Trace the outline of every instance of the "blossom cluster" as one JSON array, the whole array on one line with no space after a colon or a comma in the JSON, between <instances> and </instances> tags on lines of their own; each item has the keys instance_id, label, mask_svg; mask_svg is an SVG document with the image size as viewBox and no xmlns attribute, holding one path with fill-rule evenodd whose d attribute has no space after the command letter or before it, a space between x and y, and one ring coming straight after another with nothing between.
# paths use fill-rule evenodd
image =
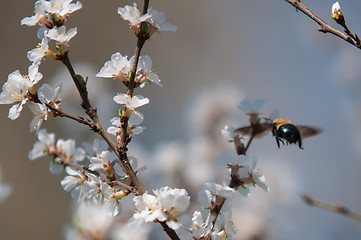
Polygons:
<instances>
[{"instance_id":1,"label":"blossom cluster","mask_svg":"<svg viewBox=\"0 0 361 240\"><path fill-rule=\"evenodd\" d=\"M3 86L0 95L0 104L14 104L9 111L9 118L13 120L18 118L26 102L34 116L30 126L30 131L39 132L42 122L53 116L51 108L60 109L59 105L61 102L60 94L62 89L61 85L53 89L45 83L36 90L34 86L44 77L39 71L39 67L43 59L47 57L54 59L58 59L63 54L67 52L70 39L74 37L77 33L77 28L72 28L67 31L63 24L70 14L82 7L81 2L73 3L70 1L60 1L54 0L50 1L40 0L35 3L35 16L24 18L21 22L22 25L34 26L38 24L42 26L38 31L38 36L41 41L36 48L27 52L27 57L33 63L29 66L27 75L21 75L19 69L9 74L7 82ZM49 41L54 41L57 46L57 54L49 48Z\"/></svg>"},{"instance_id":2,"label":"blossom cluster","mask_svg":"<svg viewBox=\"0 0 361 240\"><path fill-rule=\"evenodd\" d=\"M257 158L251 158L245 154L246 150L244 146L241 142L241 138L235 128L227 125L221 130L222 137L226 140L230 142L234 142L237 150L238 155L230 155L224 156L218 159L218 163L225 167L229 168L230 172L231 178L229 185L240 192L243 196L249 196L251 187L260 186L264 191L269 191L269 187L265 183L265 177L261 170L257 169L256 170ZM249 99L245 99L239 104L238 108L250 117L250 126L249 128L252 133L254 127L256 127L260 125L261 120L259 116L260 114L260 110L266 102L265 100L259 99L253 102ZM269 118L273 118L279 114L277 112L273 112ZM269 129L265 128L265 132ZM242 151L238 151L239 148Z\"/></svg>"},{"instance_id":3,"label":"blossom cluster","mask_svg":"<svg viewBox=\"0 0 361 240\"><path fill-rule=\"evenodd\" d=\"M128 195L129 192L123 191L118 187L108 183L107 178L121 180L125 178L125 174L120 165L116 160L115 156L108 150L108 146L105 141L96 139L93 144L83 143L84 148L76 147L75 140L71 139L65 140L61 139L55 140L55 134L52 133L48 134L45 129L41 129L38 134L39 141L35 143L33 148L29 153L29 159L32 160L45 156L51 157L50 164L50 171L55 174L61 173L65 166L67 166L65 169L67 176L60 182L64 190L70 192L74 200L81 202L96 204L104 204L110 215L114 216L119 213L120 205L120 199ZM75 164L81 164L86 158L89 162L88 172L81 169L75 168ZM132 166L137 169L137 159L130 157ZM99 173L104 173L107 177L101 178Z\"/></svg>"}]
</instances>

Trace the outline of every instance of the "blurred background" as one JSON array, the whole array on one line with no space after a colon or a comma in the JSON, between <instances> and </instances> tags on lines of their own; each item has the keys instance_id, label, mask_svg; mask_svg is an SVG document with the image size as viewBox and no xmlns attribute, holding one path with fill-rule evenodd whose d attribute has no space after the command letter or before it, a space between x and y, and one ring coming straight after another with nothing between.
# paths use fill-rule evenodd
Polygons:
<instances>
[{"instance_id":1,"label":"blurred background","mask_svg":"<svg viewBox=\"0 0 361 240\"><path fill-rule=\"evenodd\" d=\"M298 197L301 192L332 203L340 203L361 214L361 174L361 124L361 51L342 40L328 34L319 33L315 23L284 1L239 0L217 1L213 0L181 1L163 1L150 1L150 5L157 10L166 12L167 21L178 27L178 31L155 34L146 44L141 53L151 56L154 68L162 81L163 89L153 84L142 89L136 89L136 93L149 98L150 104L139 109L146 116L143 125L147 129L131 141L130 152L143 164L148 164L148 170L142 177L148 190L167 185L187 188L195 202L204 181L227 179L227 172L215 162L224 153L233 153L232 146L220 138L220 131L226 124L236 127L247 125L248 117L236 108L244 98L269 100L264 109L265 118L275 108L284 117L297 124L314 126L324 130L320 135L304 140L304 151L294 145L277 147L271 134L252 143L248 155L258 157L258 167L264 172L271 192L255 191L248 199L240 196L233 201L233 217L238 239L361 239L360 223L330 212L308 206ZM0 206L0 234L2 239L63 239L64 226L72 220L71 195L62 189L60 182L64 175L52 175L49 171L49 160L45 158L30 161L27 156L37 138L29 129L32 114L26 106L19 119L12 121L7 118L9 105L2 105L0 117L1 124L0 165L3 182L11 184L13 192ZM116 115L118 106L111 100L114 95L125 90L118 80L95 78L95 75L114 52L131 56L135 48L136 38L125 21L117 14L117 8L133 4L133 1L81 1L84 7L72 15L66 24L68 28L76 26L79 34L71 41L70 58L78 74L89 77L90 101L97 107L104 127L110 126L109 120ZM2 27L0 42L0 83L6 82L8 74L17 69L25 75L30 64L25 53L34 48L39 42L36 36L37 27L20 26L21 18L33 15L34 1L24 0L2 0L0 4ZM61 81L63 85L63 111L84 116L79 105L79 98L65 69L60 63L48 59L39 66L44 76L42 82L49 82L54 88ZM43 125L49 132L55 132L57 138L75 138L80 145L85 141L91 142L96 137L84 126L79 126L67 119L52 119ZM342 0L340 4L349 28L355 33L361 33L360 0ZM333 0L303 1L318 16L340 29L330 17Z\"/></svg>"}]
</instances>

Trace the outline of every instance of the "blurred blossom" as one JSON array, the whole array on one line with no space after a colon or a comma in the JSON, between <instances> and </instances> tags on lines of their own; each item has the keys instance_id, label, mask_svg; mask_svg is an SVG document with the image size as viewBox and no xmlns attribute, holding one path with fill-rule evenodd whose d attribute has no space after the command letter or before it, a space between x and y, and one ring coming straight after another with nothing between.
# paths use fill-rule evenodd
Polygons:
<instances>
[{"instance_id":1,"label":"blurred blossom","mask_svg":"<svg viewBox=\"0 0 361 240\"><path fill-rule=\"evenodd\" d=\"M101 120L108 125L108 120L118 112L117 106L109 95L111 94L115 94L115 90L110 84L106 84L95 77L97 67L85 62L72 63L77 74L79 74L85 77L89 77L87 84L88 94L91 100L92 106L96 108L99 116L101 116ZM66 99L66 101L62 102L62 107L67 112L74 115L82 115L84 111L80 105L81 101L76 89L72 83L69 73L65 68L60 68L52 77L49 84L51 86L58 86L62 83L62 99ZM76 135L80 137L89 138L89 131L85 131L72 121L61 121L62 131L64 131L71 136Z\"/></svg>"},{"instance_id":2,"label":"blurred blossom","mask_svg":"<svg viewBox=\"0 0 361 240\"><path fill-rule=\"evenodd\" d=\"M249 161L249 156L245 155L227 154L218 158L217 161L221 166L228 167L228 168L231 166L242 166L247 162Z\"/></svg>"},{"instance_id":3,"label":"blurred blossom","mask_svg":"<svg viewBox=\"0 0 361 240\"><path fill-rule=\"evenodd\" d=\"M189 100L184 108L185 123L189 132L189 136L200 135L204 135L213 138L220 138L219 131L227 124L233 121L236 122L235 116L237 112L236 104L242 97L242 92L235 86L231 83L225 81L221 84L217 84L212 86L207 86L197 90L197 92L190 95Z\"/></svg>"},{"instance_id":4,"label":"blurred blossom","mask_svg":"<svg viewBox=\"0 0 361 240\"><path fill-rule=\"evenodd\" d=\"M268 101L268 100L261 99L257 99L254 101L251 100L247 98L245 98L242 102L241 100L239 107L238 105L239 110L240 110L245 113L260 113L260 112L263 107Z\"/></svg>"},{"instance_id":5,"label":"blurred blossom","mask_svg":"<svg viewBox=\"0 0 361 240\"><path fill-rule=\"evenodd\" d=\"M131 235L131 240L148 240L151 229L151 224L144 224L146 223L141 224L127 223L128 224L121 225L119 224L115 226L112 235L112 240L129 240Z\"/></svg>"},{"instance_id":6,"label":"blurred blossom","mask_svg":"<svg viewBox=\"0 0 361 240\"><path fill-rule=\"evenodd\" d=\"M66 228L64 234L66 240L78 240L101 239L105 239L108 234L109 229L113 223L113 217L109 213L107 207L101 204L91 204L79 203L78 205L72 221L72 225Z\"/></svg>"},{"instance_id":7,"label":"blurred blossom","mask_svg":"<svg viewBox=\"0 0 361 240\"><path fill-rule=\"evenodd\" d=\"M8 198L12 191L12 187L8 184L4 184L2 181L2 174L1 170L2 170L0 167L0 204L4 202L6 198Z\"/></svg>"},{"instance_id":8,"label":"blurred blossom","mask_svg":"<svg viewBox=\"0 0 361 240\"><path fill-rule=\"evenodd\" d=\"M255 188L251 196L247 198L236 194L232 199L232 209L233 221L237 231L237 239L249 239L266 237L272 239L278 239L278 236L282 236L283 232L292 231L293 224L298 221L289 217L290 211L294 211L299 204L303 204L299 199L300 188L297 175L293 173L291 165L284 159L277 157L271 157L262 162L261 166L267 176L267 180L273 190L268 193ZM272 220L277 218L277 222Z\"/></svg>"},{"instance_id":9,"label":"blurred blossom","mask_svg":"<svg viewBox=\"0 0 361 240\"><path fill-rule=\"evenodd\" d=\"M235 134L234 132L235 128L231 126L226 125L221 131L221 134L224 139L229 141L233 141L234 139Z\"/></svg>"},{"instance_id":10,"label":"blurred blossom","mask_svg":"<svg viewBox=\"0 0 361 240\"><path fill-rule=\"evenodd\" d=\"M155 163L153 164L148 164L149 170L152 176L147 177L150 179L153 175L154 180L153 181L155 185L166 183L172 186L176 186L183 182L184 169L188 168L185 161L186 155L186 146L179 141L169 141L167 142L159 143L153 151L151 160Z\"/></svg>"}]
</instances>

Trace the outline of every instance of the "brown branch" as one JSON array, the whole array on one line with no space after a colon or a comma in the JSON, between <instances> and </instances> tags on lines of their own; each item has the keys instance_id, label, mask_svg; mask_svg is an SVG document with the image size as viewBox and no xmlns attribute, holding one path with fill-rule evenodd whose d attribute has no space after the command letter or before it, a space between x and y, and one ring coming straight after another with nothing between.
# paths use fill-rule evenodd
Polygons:
<instances>
[{"instance_id":1,"label":"brown branch","mask_svg":"<svg viewBox=\"0 0 361 240\"><path fill-rule=\"evenodd\" d=\"M115 153L120 161L125 171L129 176L131 183L134 184L137 190L136 195L144 194L145 190L135 173L130 164L127 158L125 158L120 154L116 145L114 142L104 129L101 124L95 109L92 107L88 98L88 94L87 89L85 83L80 83L74 70L71 63L67 52L61 58L59 58L62 62L67 68L72 78L74 83L76 86L82 100L81 106L83 107L87 115L92 119L95 126L97 130L99 135L107 142L110 147Z\"/></svg>"},{"instance_id":2,"label":"brown branch","mask_svg":"<svg viewBox=\"0 0 361 240\"><path fill-rule=\"evenodd\" d=\"M174 230L169 227L165 222L158 222L162 225L163 229L170 238L174 240L180 240L180 239Z\"/></svg>"},{"instance_id":3,"label":"brown branch","mask_svg":"<svg viewBox=\"0 0 361 240\"><path fill-rule=\"evenodd\" d=\"M320 18L309 10L307 7L298 0L284 0L287 2L294 6L294 7L302 12L307 16L317 23L317 24L321 26L319 27L318 31L325 33L330 33L348 42L361 50L361 46L359 41L357 35L352 34L352 32L348 29L346 25L342 25L345 29L346 34L334 28Z\"/></svg>"},{"instance_id":4,"label":"brown branch","mask_svg":"<svg viewBox=\"0 0 361 240\"><path fill-rule=\"evenodd\" d=\"M140 56L141 49L142 49L146 41L149 37L149 35L141 30L140 34L137 35L137 42L134 55L134 61L131 70L128 87L127 94L128 96L132 97L134 92L135 84L135 80L137 68ZM123 163L129 162L127 154L127 144L129 143L130 139L127 133L128 123L129 118L121 116L120 121L120 138L118 143L119 147L117 153ZM141 195L146 191L141 185L138 178L132 178L132 181L138 181L136 182L133 183L137 186L139 196ZM145 0L142 13L143 15L147 13L149 4L149 0ZM143 22L141 24L141 29L143 29L144 24L147 24ZM125 107L125 112L127 112L127 107ZM123 164L126 165L128 164ZM128 166L123 166L126 167Z\"/></svg>"},{"instance_id":5,"label":"brown branch","mask_svg":"<svg viewBox=\"0 0 361 240\"><path fill-rule=\"evenodd\" d=\"M146 40L149 38L149 34L147 33L143 33L144 26L145 22L142 22L141 25L141 32L136 36L138 37L136 47L134 56L134 60L130 75L128 88L127 95L129 95L131 98L133 95L135 84L135 80L136 72L140 55L141 49L142 49L144 45ZM142 14L143 15L147 13L149 5L149 0L145 0L144 3Z\"/></svg>"},{"instance_id":6,"label":"brown branch","mask_svg":"<svg viewBox=\"0 0 361 240\"><path fill-rule=\"evenodd\" d=\"M58 117L63 117L68 118L83 124L89 127L92 131L97 132L98 132L98 130L94 123L88 119L82 118L84 117L78 116L78 117L65 112L59 109L55 108L49 104L44 104L53 112L54 116L55 117L60 116Z\"/></svg>"},{"instance_id":7,"label":"brown branch","mask_svg":"<svg viewBox=\"0 0 361 240\"><path fill-rule=\"evenodd\" d=\"M327 210L333 212L343 215L357 221L361 222L361 215L350 211L349 209L344 206L340 205L334 205L312 198L308 195L304 194L301 194L301 197L308 205L313 206Z\"/></svg>"}]
</instances>

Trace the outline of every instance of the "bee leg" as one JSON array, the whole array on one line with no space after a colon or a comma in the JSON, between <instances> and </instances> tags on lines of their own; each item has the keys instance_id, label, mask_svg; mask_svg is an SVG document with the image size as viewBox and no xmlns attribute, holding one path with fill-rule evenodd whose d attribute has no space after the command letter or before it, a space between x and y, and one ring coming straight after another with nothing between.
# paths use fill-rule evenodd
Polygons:
<instances>
[{"instance_id":1,"label":"bee leg","mask_svg":"<svg viewBox=\"0 0 361 240\"><path fill-rule=\"evenodd\" d=\"M280 142L279 144L280 140L282 143L282 141L279 137L277 134L275 138L279 149L280 147Z\"/></svg>"},{"instance_id":2,"label":"bee leg","mask_svg":"<svg viewBox=\"0 0 361 240\"><path fill-rule=\"evenodd\" d=\"M301 137L298 142L299 147L300 149L304 149L302 146L302 144Z\"/></svg>"},{"instance_id":3,"label":"bee leg","mask_svg":"<svg viewBox=\"0 0 361 240\"><path fill-rule=\"evenodd\" d=\"M280 141L278 134L277 135L277 130L275 126L273 126L272 131L272 133L276 140L276 142L278 146L279 149L280 147L279 139Z\"/></svg>"}]
</instances>

